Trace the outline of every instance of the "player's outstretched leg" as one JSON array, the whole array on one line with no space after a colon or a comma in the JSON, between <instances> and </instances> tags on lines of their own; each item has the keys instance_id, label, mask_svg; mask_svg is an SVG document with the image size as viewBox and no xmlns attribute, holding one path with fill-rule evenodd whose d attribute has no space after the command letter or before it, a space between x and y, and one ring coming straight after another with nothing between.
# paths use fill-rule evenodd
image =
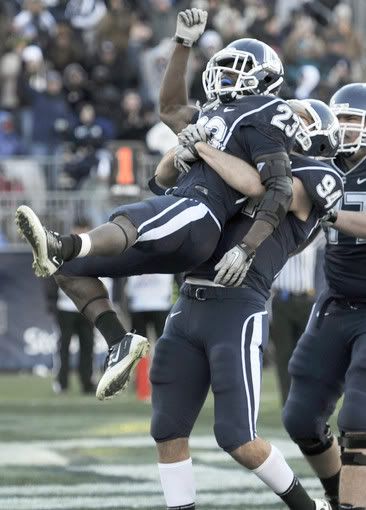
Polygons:
<instances>
[{"instance_id":1,"label":"player's outstretched leg","mask_svg":"<svg viewBox=\"0 0 366 510\"><path fill-rule=\"evenodd\" d=\"M118 255L122 253L136 241L137 231L128 218L124 216L119 216L112 221L104 224L87 233L79 234L61 235L44 227L35 212L27 206L23 205L16 210L16 223L20 233L32 247L33 255L33 268L37 276L44 277L50 276L56 272L64 262L74 258L94 255L109 256Z\"/></svg>"},{"instance_id":2,"label":"player's outstretched leg","mask_svg":"<svg viewBox=\"0 0 366 510\"><path fill-rule=\"evenodd\" d=\"M108 292L102 281L94 277L66 276L59 272L54 276L58 285L72 300L80 312L91 321L100 332L108 345L109 351L105 363L105 371L98 385L96 393L97 398L101 400L111 398L126 387L132 372L139 360L147 353L149 346L147 338L125 330L110 302Z\"/></svg>"}]
</instances>

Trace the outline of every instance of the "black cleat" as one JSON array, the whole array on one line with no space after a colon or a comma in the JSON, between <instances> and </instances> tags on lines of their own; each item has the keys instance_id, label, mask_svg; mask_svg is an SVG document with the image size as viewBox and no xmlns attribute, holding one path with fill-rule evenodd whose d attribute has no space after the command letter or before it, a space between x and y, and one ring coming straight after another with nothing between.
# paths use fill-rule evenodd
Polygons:
<instances>
[{"instance_id":1,"label":"black cleat","mask_svg":"<svg viewBox=\"0 0 366 510\"><path fill-rule=\"evenodd\" d=\"M150 346L148 341L145 337L132 333L127 333L120 342L114 345L110 348L105 361L105 372L98 384L96 395L99 400L110 399L122 390L126 388L131 374L138 361L147 353Z\"/></svg>"},{"instance_id":2,"label":"black cleat","mask_svg":"<svg viewBox=\"0 0 366 510\"><path fill-rule=\"evenodd\" d=\"M52 275L60 268L63 263L62 252L62 245L59 234L46 229L41 223L37 215L27 206L23 205L18 208L16 212L16 222L20 235L25 238L32 247L33 255L33 262L32 266L37 276L42 277L47 277Z\"/></svg>"}]
</instances>

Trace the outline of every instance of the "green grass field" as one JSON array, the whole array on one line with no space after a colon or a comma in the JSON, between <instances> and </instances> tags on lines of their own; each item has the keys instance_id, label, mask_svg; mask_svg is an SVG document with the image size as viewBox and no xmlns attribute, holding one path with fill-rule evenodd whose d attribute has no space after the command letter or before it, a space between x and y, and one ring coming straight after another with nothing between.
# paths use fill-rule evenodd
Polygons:
<instances>
[{"instance_id":1,"label":"green grass field","mask_svg":"<svg viewBox=\"0 0 366 510\"><path fill-rule=\"evenodd\" d=\"M0 510L22 510L163 509L164 504L158 479L154 446L149 436L150 404L135 401L132 388L112 401L99 402L92 396L80 396L77 386L67 395L57 396L52 393L50 379L27 375L0 375ZM209 398L195 429L191 445L198 491L197 508L211 510L259 510L284 508L277 498L252 475L238 466L216 446L212 431L213 401ZM296 447L290 442L281 428L278 396L273 372L266 370L264 377L261 412L258 429L259 435L275 441L312 495L317 496L321 494L320 486L301 457Z\"/></svg>"}]
</instances>

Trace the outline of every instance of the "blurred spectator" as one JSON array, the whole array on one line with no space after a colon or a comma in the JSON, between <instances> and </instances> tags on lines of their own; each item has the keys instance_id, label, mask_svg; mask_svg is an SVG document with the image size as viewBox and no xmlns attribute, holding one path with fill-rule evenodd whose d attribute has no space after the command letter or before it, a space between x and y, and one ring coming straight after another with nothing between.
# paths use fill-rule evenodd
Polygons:
<instances>
[{"instance_id":1,"label":"blurred spectator","mask_svg":"<svg viewBox=\"0 0 366 510\"><path fill-rule=\"evenodd\" d=\"M141 72L143 80L143 93L146 99L151 101L155 105L157 105L159 96L160 86L167 64L170 53L172 51L173 45L171 38L167 39L164 39L156 46L143 52L141 56Z\"/></svg>"},{"instance_id":2,"label":"blurred spectator","mask_svg":"<svg viewBox=\"0 0 366 510\"><path fill-rule=\"evenodd\" d=\"M84 68L79 63L71 63L65 69L63 75L63 81L66 94L66 98L68 103L73 110L75 114L78 114L83 104L91 100L91 85L88 80L88 76Z\"/></svg>"},{"instance_id":3,"label":"blurred spectator","mask_svg":"<svg viewBox=\"0 0 366 510\"><path fill-rule=\"evenodd\" d=\"M100 45L97 58L94 62L94 66L98 66L99 69L103 69L106 81L114 85L118 90L122 91L126 89L126 88L137 87L138 83L138 69L136 63L132 62L127 52L117 52L117 50L113 43L109 40L103 40Z\"/></svg>"},{"instance_id":4,"label":"blurred spectator","mask_svg":"<svg viewBox=\"0 0 366 510\"><path fill-rule=\"evenodd\" d=\"M172 0L148 0L148 14L149 24L151 27L153 33L152 44L155 45L165 38L170 37L175 33L176 19L177 14L180 9L179 2L175 2Z\"/></svg>"},{"instance_id":5,"label":"blurred spectator","mask_svg":"<svg viewBox=\"0 0 366 510\"><path fill-rule=\"evenodd\" d=\"M19 51L13 50L5 53L0 59L0 107L9 110L13 110L19 106L19 100L17 92L17 80L21 70L22 62Z\"/></svg>"},{"instance_id":6,"label":"blurred spectator","mask_svg":"<svg viewBox=\"0 0 366 510\"><path fill-rule=\"evenodd\" d=\"M66 7L65 14L66 19L70 22L72 27L80 31L88 53L94 52L96 45L96 30L98 25L106 13L106 6L104 0L69 0L69 1Z\"/></svg>"},{"instance_id":7,"label":"blurred spectator","mask_svg":"<svg viewBox=\"0 0 366 510\"><path fill-rule=\"evenodd\" d=\"M285 69L286 81L296 87L301 75L301 68L305 65L310 65L320 68L326 50L324 41L316 34L316 26L315 22L310 16L300 13L296 17L294 26L283 44L283 53L286 64Z\"/></svg>"},{"instance_id":8,"label":"blurred spectator","mask_svg":"<svg viewBox=\"0 0 366 510\"><path fill-rule=\"evenodd\" d=\"M144 107L141 96L135 90L128 90L123 96L121 102L121 109L118 122L118 134L120 139L125 140L136 140L145 141L146 133L155 122L157 119L155 114L150 110Z\"/></svg>"},{"instance_id":9,"label":"blurred spectator","mask_svg":"<svg viewBox=\"0 0 366 510\"><path fill-rule=\"evenodd\" d=\"M102 41L108 40L112 42L118 54L124 53L127 49L129 44L130 30L134 20L136 19L136 15L128 6L124 0L110 0L107 3L108 7L108 11L106 11L97 28L97 41L99 46Z\"/></svg>"},{"instance_id":10,"label":"blurred spectator","mask_svg":"<svg viewBox=\"0 0 366 510\"><path fill-rule=\"evenodd\" d=\"M94 107L90 104L85 104L80 111L78 123L71 133L72 151L65 154L65 165L64 170L71 180L70 186L75 189L80 188L84 181L93 174L102 172L103 177L109 177L112 168L106 168L106 150L101 150L104 145L104 134L101 125L97 122Z\"/></svg>"},{"instance_id":11,"label":"blurred spectator","mask_svg":"<svg viewBox=\"0 0 366 510\"><path fill-rule=\"evenodd\" d=\"M65 141L65 134L73 126L74 122L73 116L64 96L62 89L62 76L56 71L49 71L47 75L47 89L43 92L34 92L31 105L33 118L33 141L31 149L31 154L43 156L55 154L61 143Z\"/></svg>"},{"instance_id":12,"label":"blurred spectator","mask_svg":"<svg viewBox=\"0 0 366 510\"><path fill-rule=\"evenodd\" d=\"M64 22L57 25L55 36L50 40L45 51L45 55L46 57L58 71L63 72L68 65L74 62L82 63L84 58L82 46L77 36L70 26Z\"/></svg>"},{"instance_id":13,"label":"blurred spectator","mask_svg":"<svg viewBox=\"0 0 366 510\"><path fill-rule=\"evenodd\" d=\"M24 147L21 139L18 133L16 132L13 115L11 113L4 111L0 111L0 156L5 157L14 156L24 154Z\"/></svg>"},{"instance_id":14,"label":"blurred spectator","mask_svg":"<svg viewBox=\"0 0 366 510\"><path fill-rule=\"evenodd\" d=\"M27 149L29 150L32 142L33 128L33 117L31 107L34 92L42 93L46 88L46 65L44 61L42 52L39 46L31 45L24 48L22 55L22 66L17 81L17 91L20 109L20 121L22 137Z\"/></svg>"},{"instance_id":15,"label":"blurred spectator","mask_svg":"<svg viewBox=\"0 0 366 510\"><path fill-rule=\"evenodd\" d=\"M13 19L13 27L15 32L23 38L30 42L36 41L43 47L47 44L48 38L54 34L56 23L55 19L45 6L44 0L25 0L23 4L23 10Z\"/></svg>"},{"instance_id":16,"label":"blurred spectator","mask_svg":"<svg viewBox=\"0 0 366 510\"><path fill-rule=\"evenodd\" d=\"M324 34L324 36L327 48L327 64L328 70L335 65L340 59L345 60L345 59L354 64L360 61L363 46L361 36L352 26L352 10L350 6L344 3L340 3L334 10L332 22Z\"/></svg>"}]
</instances>

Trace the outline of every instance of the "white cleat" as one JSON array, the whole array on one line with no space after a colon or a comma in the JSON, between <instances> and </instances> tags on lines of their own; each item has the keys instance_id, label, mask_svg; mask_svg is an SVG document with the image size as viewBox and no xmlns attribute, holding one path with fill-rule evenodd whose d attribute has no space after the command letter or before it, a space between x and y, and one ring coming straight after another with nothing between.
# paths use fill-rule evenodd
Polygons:
<instances>
[{"instance_id":1,"label":"white cleat","mask_svg":"<svg viewBox=\"0 0 366 510\"><path fill-rule=\"evenodd\" d=\"M314 499L315 506L314 510L332 510L332 506L331 505L327 500L323 499Z\"/></svg>"},{"instance_id":2,"label":"white cleat","mask_svg":"<svg viewBox=\"0 0 366 510\"><path fill-rule=\"evenodd\" d=\"M110 399L127 387L131 373L141 358L147 354L150 346L148 341L145 337L132 333L127 333L120 342L112 346L109 350L105 363L105 372L98 384L96 395L99 400Z\"/></svg>"},{"instance_id":3,"label":"white cleat","mask_svg":"<svg viewBox=\"0 0 366 510\"><path fill-rule=\"evenodd\" d=\"M36 275L40 277L48 277L55 273L63 263L62 252L62 246L59 234L48 230L43 226L38 217L30 207L23 205L18 208L16 212L16 216L15 220L20 234L31 246L33 254L33 263L32 265Z\"/></svg>"}]
</instances>

